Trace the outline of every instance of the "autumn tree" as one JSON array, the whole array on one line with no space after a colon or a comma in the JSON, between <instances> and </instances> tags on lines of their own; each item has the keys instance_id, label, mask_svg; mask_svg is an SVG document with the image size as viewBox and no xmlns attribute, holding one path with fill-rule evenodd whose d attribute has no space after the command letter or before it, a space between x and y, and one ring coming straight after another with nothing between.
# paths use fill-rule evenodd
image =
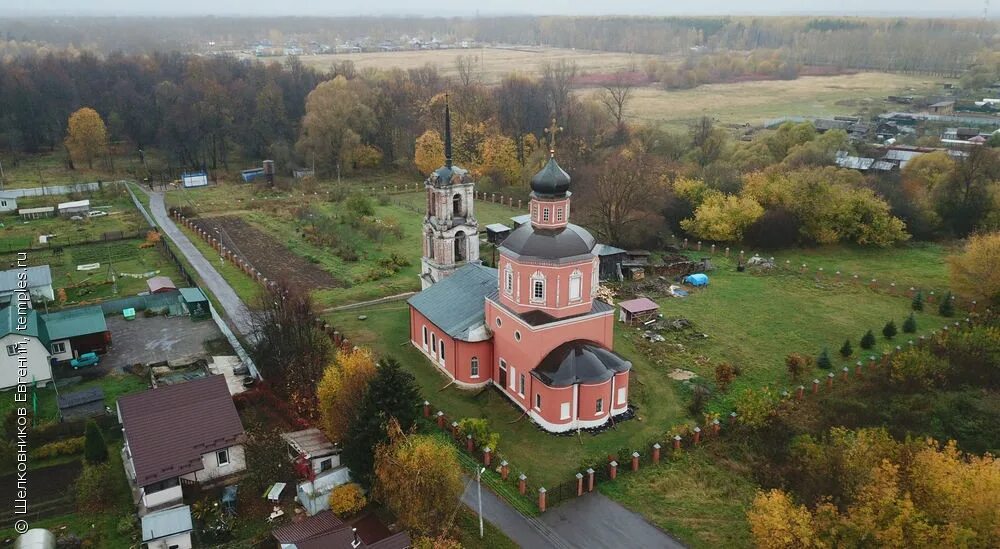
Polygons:
<instances>
[{"instance_id":1,"label":"autumn tree","mask_svg":"<svg viewBox=\"0 0 1000 549\"><path fill-rule=\"evenodd\" d=\"M624 116L625 118L625 109L632 95L633 87L629 74L624 71L617 71L610 82L604 86L603 90L598 94L598 99L604 106L615 121L619 132L625 128Z\"/></svg>"},{"instance_id":2,"label":"autumn tree","mask_svg":"<svg viewBox=\"0 0 1000 549\"><path fill-rule=\"evenodd\" d=\"M991 232L972 236L968 240L962 253L949 258L949 268L953 287L961 294L983 301L995 304L1000 303L1000 232Z\"/></svg>"},{"instance_id":3,"label":"autumn tree","mask_svg":"<svg viewBox=\"0 0 1000 549\"><path fill-rule=\"evenodd\" d=\"M717 365L715 369L715 377L716 383L720 391L724 392L727 391L729 386L736 377L736 370L733 365L727 362L725 362Z\"/></svg>"},{"instance_id":4,"label":"autumn tree","mask_svg":"<svg viewBox=\"0 0 1000 549\"><path fill-rule=\"evenodd\" d=\"M728 195L714 191L709 193L705 199L696 209L694 217L681 221L681 226L684 230L697 237L713 241L732 242L741 240L746 229L764 214L764 210L753 198Z\"/></svg>"},{"instance_id":5,"label":"autumn tree","mask_svg":"<svg viewBox=\"0 0 1000 549\"><path fill-rule=\"evenodd\" d=\"M362 396L377 372L374 355L368 348L357 348L353 350L338 352L335 361L325 369L316 390L318 403L321 428L331 440L342 441L359 404L358 394Z\"/></svg>"},{"instance_id":6,"label":"autumn tree","mask_svg":"<svg viewBox=\"0 0 1000 549\"><path fill-rule=\"evenodd\" d=\"M736 412L741 423L755 429L763 427L769 423L776 412L778 403L777 398L767 386L757 390L749 388L745 389L736 397Z\"/></svg>"},{"instance_id":7,"label":"autumn tree","mask_svg":"<svg viewBox=\"0 0 1000 549\"><path fill-rule=\"evenodd\" d=\"M346 483L333 489L328 497L331 512L341 516L347 516L355 514L365 507L367 503L364 490L358 483Z\"/></svg>"},{"instance_id":8,"label":"autumn tree","mask_svg":"<svg viewBox=\"0 0 1000 549\"><path fill-rule=\"evenodd\" d=\"M403 431L409 431L416 420L420 399L415 380L411 374L402 370L398 362L391 358L378 361L376 375L369 383L351 420L344 440L343 461L352 471L352 476L363 485L370 486L374 480L374 453L377 446L389 441L388 426L391 420L395 421Z\"/></svg>"},{"instance_id":9,"label":"autumn tree","mask_svg":"<svg viewBox=\"0 0 1000 549\"><path fill-rule=\"evenodd\" d=\"M461 55L455 58L455 68L458 75L459 83L464 87L468 87L479 80L479 75L476 70L477 61L475 55Z\"/></svg>"},{"instance_id":10,"label":"autumn tree","mask_svg":"<svg viewBox=\"0 0 1000 549\"><path fill-rule=\"evenodd\" d=\"M519 183L521 172L521 167L517 159L517 150L515 142L511 138L497 134L488 137L482 142L480 155L481 161L477 171L489 176L499 183L510 185Z\"/></svg>"},{"instance_id":11,"label":"autumn tree","mask_svg":"<svg viewBox=\"0 0 1000 549\"><path fill-rule=\"evenodd\" d=\"M985 147L973 147L966 156L955 164L955 168L943 182L936 187L935 198L938 213L946 225L958 236L966 236L981 227L987 216L994 207L994 201L990 195L991 187L1000 177L1000 155L996 150Z\"/></svg>"},{"instance_id":12,"label":"autumn tree","mask_svg":"<svg viewBox=\"0 0 1000 549\"><path fill-rule=\"evenodd\" d=\"M426 535L435 535L448 528L454 508L458 504L464 488L461 476L462 469L454 446L445 440L431 435L405 434L396 421L389 421L389 440L379 444L375 450L374 484L373 493L397 518L404 527Z\"/></svg>"},{"instance_id":13,"label":"autumn tree","mask_svg":"<svg viewBox=\"0 0 1000 549\"><path fill-rule=\"evenodd\" d=\"M353 160L353 154L362 142L362 136L372 129L374 122L373 111L366 102L368 92L363 81L357 79L349 81L342 76L319 84L306 98L306 110L296 148L301 156L309 162L314 162L319 173L334 174L339 169L350 170Z\"/></svg>"},{"instance_id":14,"label":"autumn tree","mask_svg":"<svg viewBox=\"0 0 1000 549\"><path fill-rule=\"evenodd\" d=\"M647 229L658 221L659 209L665 185L656 178L656 161L640 147L622 149L613 155L603 164L594 182L583 189L584 199L583 204L592 219L594 230L611 244L624 245L645 225Z\"/></svg>"},{"instance_id":15,"label":"autumn tree","mask_svg":"<svg viewBox=\"0 0 1000 549\"><path fill-rule=\"evenodd\" d=\"M414 162L418 169L421 173L428 176L435 170L444 165L445 159L443 140L438 132L434 130L427 130L417 138L415 143L414 158Z\"/></svg>"},{"instance_id":16,"label":"autumn tree","mask_svg":"<svg viewBox=\"0 0 1000 549\"><path fill-rule=\"evenodd\" d=\"M83 107L74 112L69 118L65 144L74 162L86 162L89 168L93 168L93 160L101 155L106 151L108 140L107 130L104 122L97 111L89 107Z\"/></svg>"},{"instance_id":17,"label":"autumn tree","mask_svg":"<svg viewBox=\"0 0 1000 549\"><path fill-rule=\"evenodd\" d=\"M812 526L813 518L806 506L795 504L790 495L781 490L774 489L767 492L757 493L748 512L747 516L755 546L761 549L798 549L818 546L815 533Z\"/></svg>"}]
</instances>

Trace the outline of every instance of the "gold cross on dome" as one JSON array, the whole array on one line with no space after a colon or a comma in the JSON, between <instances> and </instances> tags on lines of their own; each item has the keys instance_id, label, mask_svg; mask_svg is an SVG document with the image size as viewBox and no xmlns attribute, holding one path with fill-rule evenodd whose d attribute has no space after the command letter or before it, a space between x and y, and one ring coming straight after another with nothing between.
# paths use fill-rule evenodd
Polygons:
<instances>
[{"instance_id":1,"label":"gold cross on dome","mask_svg":"<svg viewBox=\"0 0 1000 549\"><path fill-rule=\"evenodd\" d=\"M544 132L549 135L549 143L550 155L554 156L555 147L556 143L556 134L563 131L562 127L557 125L557 120L553 117L551 121L551 127L545 128Z\"/></svg>"}]
</instances>

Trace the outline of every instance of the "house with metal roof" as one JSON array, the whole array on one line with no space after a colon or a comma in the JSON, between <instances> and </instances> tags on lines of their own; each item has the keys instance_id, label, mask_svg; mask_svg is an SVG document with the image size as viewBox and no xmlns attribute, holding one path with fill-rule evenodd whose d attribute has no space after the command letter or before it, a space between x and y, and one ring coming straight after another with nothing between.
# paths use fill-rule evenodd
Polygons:
<instances>
[{"instance_id":1,"label":"house with metal roof","mask_svg":"<svg viewBox=\"0 0 1000 549\"><path fill-rule=\"evenodd\" d=\"M45 324L36 310L25 307L20 307L16 304L0 309L0 390L10 389L21 383L34 384L44 387L52 378L49 338Z\"/></svg>"},{"instance_id":2,"label":"house with metal roof","mask_svg":"<svg viewBox=\"0 0 1000 549\"><path fill-rule=\"evenodd\" d=\"M59 311L43 315L44 320L51 343L51 355L57 361L65 361L77 358L82 354L93 352L103 354L107 352L111 342L111 334L107 326L102 308L96 305Z\"/></svg>"},{"instance_id":3,"label":"house with metal roof","mask_svg":"<svg viewBox=\"0 0 1000 549\"><path fill-rule=\"evenodd\" d=\"M72 201L58 204L57 207L58 215L66 217L70 217L79 215L85 217L90 210L90 200L79 200L77 201Z\"/></svg>"},{"instance_id":4,"label":"house with metal roof","mask_svg":"<svg viewBox=\"0 0 1000 549\"><path fill-rule=\"evenodd\" d=\"M182 483L208 487L223 484L246 469L244 444L245 433L224 376L214 375L178 384L168 385L119 398L116 405L118 417L124 432L123 462L128 479L138 502L140 516L179 504L183 497Z\"/></svg>"},{"instance_id":5,"label":"house with metal roof","mask_svg":"<svg viewBox=\"0 0 1000 549\"><path fill-rule=\"evenodd\" d=\"M12 193L8 193L0 192L0 213L3 213L13 211L17 209L17 196Z\"/></svg>"},{"instance_id":6,"label":"house with metal roof","mask_svg":"<svg viewBox=\"0 0 1000 549\"><path fill-rule=\"evenodd\" d=\"M189 505L183 505L154 512L143 516L141 520L142 538L143 546L149 549L189 549L193 546L191 536L193 524Z\"/></svg>"},{"instance_id":7,"label":"house with metal roof","mask_svg":"<svg viewBox=\"0 0 1000 549\"><path fill-rule=\"evenodd\" d=\"M55 299L52 283L51 271L49 265L41 265L0 271L0 302L10 302L16 299L12 296L20 291L27 291L30 295L32 301L51 301Z\"/></svg>"},{"instance_id":8,"label":"house with metal roof","mask_svg":"<svg viewBox=\"0 0 1000 549\"><path fill-rule=\"evenodd\" d=\"M306 479L297 484L296 498L310 516L329 509L329 495L336 487L350 482L350 472L347 467L342 465L340 457L341 449L338 445L332 442L317 427L281 434L287 445L289 459L304 469Z\"/></svg>"},{"instance_id":9,"label":"house with metal roof","mask_svg":"<svg viewBox=\"0 0 1000 549\"><path fill-rule=\"evenodd\" d=\"M83 390L60 394L57 401L60 417L64 421L71 421L104 415L106 411L104 400L105 396L102 387L93 387Z\"/></svg>"},{"instance_id":10,"label":"house with metal roof","mask_svg":"<svg viewBox=\"0 0 1000 549\"><path fill-rule=\"evenodd\" d=\"M281 549L409 549L412 545L408 532L402 531L386 536L383 529L361 529L347 524L330 511L324 511L310 517L272 530L272 537ZM364 522L357 525L364 528Z\"/></svg>"}]
</instances>

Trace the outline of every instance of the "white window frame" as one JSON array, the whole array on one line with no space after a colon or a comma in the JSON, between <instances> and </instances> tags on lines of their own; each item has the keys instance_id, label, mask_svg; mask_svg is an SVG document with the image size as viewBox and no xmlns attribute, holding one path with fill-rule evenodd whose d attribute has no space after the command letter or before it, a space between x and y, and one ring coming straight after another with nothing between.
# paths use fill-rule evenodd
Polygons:
<instances>
[{"instance_id":1,"label":"white window frame","mask_svg":"<svg viewBox=\"0 0 1000 549\"><path fill-rule=\"evenodd\" d=\"M509 383L509 389L514 392L516 389L517 382L516 367L508 365Z\"/></svg>"},{"instance_id":2,"label":"white window frame","mask_svg":"<svg viewBox=\"0 0 1000 549\"><path fill-rule=\"evenodd\" d=\"M439 344L439 351L440 349L439 357L441 364L444 365L446 361L445 356L445 342L443 338L438 340Z\"/></svg>"},{"instance_id":3,"label":"white window frame","mask_svg":"<svg viewBox=\"0 0 1000 549\"><path fill-rule=\"evenodd\" d=\"M521 372L518 379L519 383L518 384L518 394L523 398L525 394L525 374Z\"/></svg>"},{"instance_id":4,"label":"white window frame","mask_svg":"<svg viewBox=\"0 0 1000 549\"><path fill-rule=\"evenodd\" d=\"M546 280L544 274L539 271L533 274L531 278L530 301L533 303L545 303L546 287ZM536 298L536 290L539 283L541 286L541 296Z\"/></svg>"},{"instance_id":5,"label":"white window frame","mask_svg":"<svg viewBox=\"0 0 1000 549\"><path fill-rule=\"evenodd\" d=\"M535 397L535 407L534 405L535 410L540 411L541 411L541 394L536 392Z\"/></svg>"},{"instance_id":6,"label":"white window frame","mask_svg":"<svg viewBox=\"0 0 1000 549\"><path fill-rule=\"evenodd\" d=\"M9 357L10 356L16 356L18 353L18 345L14 344L11 344L6 346L6 351Z\"/></svg>"},{"instance_id":7,"label":"white window frame","mask_svg":"<svg viewBox=\"0 0 1000 549\"><path fill-rule=\"evenodd\" d=\"M502 327L502 319L498 316L495 321L496 325L498 328Z\"/></svg>"},{"instance_id":8,"label":"white window frame","mask_svg":"<svg viewBox=\"0 0 1000 549\"><path fill-rule=\"evenodd\" d=\"M542 209L542 221L546 223L550 221L550 208L546 207Z\"/></svg>"},{"instance_id":9,"label":"white window frame","mask_svg":"<svg viewBox=\"0 0 1000 549\"><path fill-rule=\"evenodd\" d=\"M583 296L582 289L582 273L577 269L571 273L569 280L568 295L570 303L571 302L582 300Z\"/></svg>"},{"instance_id":10,"label":"white window frame","mask_svg":"<svg viewBox=\"0 0 1000 549\"><path fill-rule=\"evenodd\" d=\"M592 267L591 294L592 297L596 296L600 284L599 275L599 260L595 259Z\"/></svg>"},{"instance_id":11,"label":"white window frame","mask_svg":"<svg viewBox=\"0 0 1000 549\"><path fill-rule=\"evenodd\" d=\"M473 378L479 378L479 361L478 357L472 357L470 361L470 376Z\"/></svg>"},{"instance_id":12,"label":"white window frame","mask_svg":"<svg viewBox=\"0 0 1000 549\"><path fill-rule=\"evenodd\" d=\"M564 219L564 209L561 207L557 207L556 210L556 221L561 223Z\"/></svg>"},{"instance_id":13,"label":"white window frame","mask_svg":"<svg viewBox=\"0 0 1000 549\"><path fill-rule=\"evenodd\" d=\"M52 348L51 350L52 354L61 354L66 352L66 341L60 341L52 343Z\"/></svg>"},{"instance_id":14,"label":"white window frame","mask_svg":"<svg viewBox=\"0 0 1000 549\"><path fill-rule=\"evenodd\" d=\"M619 406L624 405L627 401L627 387L620 387L617 391L617 403Z\"/></svg>"},{"instance_id":15,"label":"white window frame","mask_svg":"<svg viewBox=\"0 0 1000 549\"><path fill-rule=\"evenodd\" d=\"M563 402L560 406L560 420L566 420L570 419L571 407L571 402Z\"/></svg>"},{"instance_id":16,"label":"white window frame","mask_svg":"<svg viewBox=\"0 0 1000 549\"><path fill-rule=\"evenodd\" d=\"M224 467L230 465L231 463L228 447L224 449L218 450L215 453L216 460L219 467Z\"/></svg>"},{"instance_id":17,"label":"white window frame","mask_svg":"<svg viewBox=\"0 0 1000 549\"><path fill-rule=\"evenodd\" d=\"M424 350L427 350L428 346L428 331L426 325L422 326L422 343Z\"/></svg>"},{"instance_id":18,"label":"white window frame","mask_svg":"<svg viewBox=\"0 0 1000 549\"><path fill-rule=\"evenodd\" d=\"M520 331L515 330L514 335L515 340L519 342L521 341L521 335Z\"/></svg>"},{"instance_id":19,"label":"white window frame","mask_svg":"<svg viewBox=\"0 0 1000 549\"><path fill-rule=\"evenodd\" d=\"M596 401L595 410L595 414L601 414L604 412L603 407L603 398L598 398Z\"/></svg>"},{"instance_id":20,"label":"white window frame","mask_svg":"<svg viewBox=\"0 0 1000 549\"><path fill-rule=\"evenodd\" d=\"M504 288L507 295L512 295L514 290L514 276L513 269L510 263L507 263L504 270L504 277L505 281Z\"/></svg>"},{"instance_id":21,"label":"white window frame","mask_svg":"<svg viewBox=\"0 0 1000 549\"><path fill-rule=\"evenodd\" d=\"M438 356L437 351L437 339L436 335L433 331L431 334L431 353L435 358Z\"/></svg>"}]
</instances>

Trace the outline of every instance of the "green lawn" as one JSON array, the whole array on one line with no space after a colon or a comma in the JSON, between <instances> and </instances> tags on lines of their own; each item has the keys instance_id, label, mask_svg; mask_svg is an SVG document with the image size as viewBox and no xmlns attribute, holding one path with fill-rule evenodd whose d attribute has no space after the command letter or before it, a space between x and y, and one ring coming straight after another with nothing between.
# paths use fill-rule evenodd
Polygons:
<instances>
[{"instance_id":1,"label":"green lawn","mask_svg":"<svg viewBox=\"0 0 1000 549\"><path fill-rule=\"evenodd\" d=\"M249 306L253 306L259 299L261 285L248 275L228 261L220 261L218 252L213 249L207 242L185 226L178 223L180 229L201 253L230 285L241 299ZM190 272L194 273L193 268Z\"/></svg>"},{"instance_id":2,"label":"green lawn","mask_svg":"<svg viewBox=\"0 0 1000 549\"><path fill-rule=\"evenodd\" d=\"M817 282L812 276L779 270L768 274L738 273L733 259L715 258L716 270L709 273L710 283L707 288L692 290L689 297L682 299L649 295L661 305L661 313L668 318L685 318L693 322L693 330L682 332L665 332L666 342L650 343L641 337L642 330L635 328L625 330L625 336L662 367L690 370L711 381L717 364L726 361L743 370L726 394L718 394L710 408L728 414L732 409L732 398L746 387L755 388L768 385L777 390L790 389L828 372L816 369L797 381L788 376L784 362L785 355L794 352L815 357L826 347L837 370L855 362L863 352L858 342L867 329L872 329L879 338L873 353L877 354L945 325L946 320L936 315L936 307L929 306L916 315L918 333L902 334L902 323L911 312L910 298L872 291L862 284L854 284L845 279L839 282L830 273ZM871 252L834 248L828 257L820 251L807 252L814 263L834 265L865 265L874 269L888 266L901 276L906 274L905 264L919 266L912 271L912 280L946 281L941 247L922 247L911 251L887 251L888 257L875 259ZM881 337L882 326L892 318L901 332L891 341ZM843 360L838 352L845 339L851 339L855 354L849 359ZM692 337L691 331L708 334L706 339Z\"/></svg>"},{"instance_id":3,"label":"green lawn","mask_svg":"<svg viewBox=\"0 0 1000 549\"><path fill-rule=\"evenodd\" d=\"M684 418L673 384L665 375L665 370L654 366L635 350L627 338L616 337L616 350L633 362L633 380L630 397L631 402L638 407L639 418L619 424L615 429L597 435L561 436L546 434L522 416L521 412L494 390L466 391L446 386L448 382L426 358L408 343L408 310L404 301L329 315L331 324L348 335L355 344L372 346L381 356L394 356L415 376L424 398L453 417L484 417L501 437L499 452L512 464L512 475L525 471L533 487L551 486L572 480L574 473L584 470L583 463L600 459L623 448L644 450L647 442L660 438L669 428ZM362 313L368 318L363 321L356 319Z\"/></svg>"},{"instance_id":4,"label":"green lawn","mask_svg":"<svg viewBox=\"0 0 1000 549\"><path fill-rule=\"evenodd\" d=\"M665 457L658 466L645 466L636 473L629 472L621 475L614 482L605 482L598 485L600 491L625 506L643 515L646 519L678 538L688 546L696 548L738 548L751 546L750 535L745 513L757 489L753 481L747 476L729 469L718 462L718 456L709 455L704 448L690 451L683 450L675 457Z\"/></svg>"},{"instance_id":5,"label":"green lawn","mask_svg":"<svg viewBox=\"0 0 1000 549\"><path fill-rule=\"evenodd\" d=\"M61 386L58 391L64 394L96 387L100 387L104 392L106 405L114 409L116 401L120 396L146 390L149 384L148 379L130 374L115 374L111 373L99 379L74 384ZM57 394L53 384L49 383L46 387L37 389L36 393L38 401L38 422L44 422L58 421ZM13 399L4 397L0 402L0 417L5 417L10 410L14 408L16 404ZM74 376L72 370L64 367L57 367L53 374L58 379Z\"/></svg>"}]
</instances>

